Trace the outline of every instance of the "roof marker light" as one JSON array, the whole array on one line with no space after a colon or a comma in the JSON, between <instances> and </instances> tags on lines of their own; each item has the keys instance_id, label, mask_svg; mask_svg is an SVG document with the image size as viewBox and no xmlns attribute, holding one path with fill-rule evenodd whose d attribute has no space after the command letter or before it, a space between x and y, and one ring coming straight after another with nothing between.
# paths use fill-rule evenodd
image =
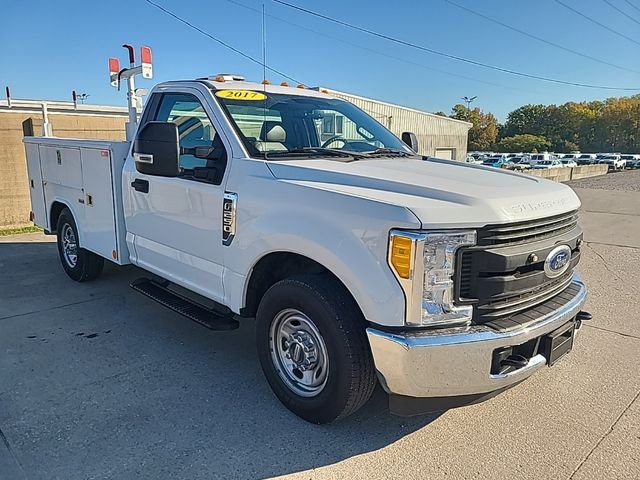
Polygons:
<instances>
[{"instance_id":1,"label":"roof marker light","mask_svg":"<svg viewBox=\"0 0 640 480\"><path fill-rule=\"evenodd\" d=\"M295 87L298 88L302 89L306 88L304 84L299 84Z\"/></svg>"},{"instance_id":2,"label":"roof marker light","mask_svg":"<svg viewBox=\"0 0 640 480\"><path fill-rule=\"evenodd\" d=\"M288 82L284 81L280 83L280 86L287 87L289 86Z\"/></svg>"},{"instance_id":3,"label":"roof marker light","mask_svg":"<svg viewBox=\"0 0 640 480\"><path fill-rule=\"evenodd\" d=\"M261 84L266 85L270 85L270 81L266 79L265 79L263 80L262 80Z\"/></svg>"}]
</instances>

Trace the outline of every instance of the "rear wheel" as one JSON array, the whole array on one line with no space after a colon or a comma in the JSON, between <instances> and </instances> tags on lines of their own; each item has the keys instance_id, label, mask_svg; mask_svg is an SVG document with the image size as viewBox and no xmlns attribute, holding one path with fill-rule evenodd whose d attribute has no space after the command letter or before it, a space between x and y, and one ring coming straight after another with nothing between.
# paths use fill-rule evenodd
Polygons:
<instances>
[{"instance_id":1,"label":"rear wheel","mask_svg":"<svg viewBox=\"0 0 640 480\"><path fill-rule=\"evenodd\" d=\"M260 303L256 317L258 353L263 371L274 393L287 408L307 421L318 424L330 422L348 416L363 406L370 397L376 384L375 371L365 332L365 322L359 309L344 287L333 279L325 275L301 275L277 282L265 294Z\"/></svg>"},{"instance_id":2,"label":"rear wheel","mask_svg":"<svg viewBox=\"0 0 640 480\"><path fill-rule=\"evenodd\" d=\"M58 219L57 228L57 242L60 258L63 268L69 277L76 281L81 282L93 280L99 276L103 270L104 262L103 258L79 246L79 239L77 227L74 219L69 209L65 208L62 211Z\"/></svg>"}]
</instances>

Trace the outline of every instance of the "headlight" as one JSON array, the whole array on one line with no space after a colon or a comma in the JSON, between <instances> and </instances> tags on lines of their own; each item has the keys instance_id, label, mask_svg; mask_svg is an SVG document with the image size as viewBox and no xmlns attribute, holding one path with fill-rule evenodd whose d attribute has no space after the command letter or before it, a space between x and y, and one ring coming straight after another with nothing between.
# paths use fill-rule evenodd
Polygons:
<instances>
[{"instance_id":1,"label":"headlight","mask_svg":"<svg viewBox=\"0 0 640 480\"><path fill-rule=\"evenodd\" d=\"M406 299L406 308L405 323L409 326L441 326L466 325L470 323L473 311L471 306L454 306L455 254L460 247L476 245L476 231L449 231L415 232L393 230L390 235L389 262L404 291Z\"/></svg>"}]
</instances>

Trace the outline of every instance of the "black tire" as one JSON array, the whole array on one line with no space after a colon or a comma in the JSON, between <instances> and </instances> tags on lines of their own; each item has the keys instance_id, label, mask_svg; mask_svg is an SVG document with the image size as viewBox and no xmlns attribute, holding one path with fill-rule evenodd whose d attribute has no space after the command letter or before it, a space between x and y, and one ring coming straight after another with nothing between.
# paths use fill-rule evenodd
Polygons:
<instances>
[{"instance_id":1,"label":"black tire","mask_svg":"<svg viewBox=\"0 0 640 480\"><path fill-rule=\"evenodd\" d=\"M57 242L60 260L65 271L69 277L78 282L90 281L99 277L102 272L104 264L104 258L94 253L79 247L78 242L79 237L76 223L69 209L65 208L62 211L58 219L57 226ZM65 232L72 231L76 246L76 259L75 263L68 258L69 256L65 254L64 241Z\"/></svg>"},{"instance_id":2,"label":"black tire","mask_svg":"<svg viewBox=\"0 0 640 480\"><path fill-rule=\"evenodd\" d=\"M348 292L339 282L327 275L300 275L277 282L265 294L261 300L256 316L256 337L258 354L263 371L274 393L287 408L305 420L317 424L324 424L346 417L361 408L369 399L376 385L376 376L373 361L365 331L365 322L361 312ZM328 359L326 381L320 392L311 397L299 395L281 379L282 369L278 369L277 353L272 354L271 327L281 312L294 309L306 315L317 328L326 348Z\"/></svg>"}]
</instances>

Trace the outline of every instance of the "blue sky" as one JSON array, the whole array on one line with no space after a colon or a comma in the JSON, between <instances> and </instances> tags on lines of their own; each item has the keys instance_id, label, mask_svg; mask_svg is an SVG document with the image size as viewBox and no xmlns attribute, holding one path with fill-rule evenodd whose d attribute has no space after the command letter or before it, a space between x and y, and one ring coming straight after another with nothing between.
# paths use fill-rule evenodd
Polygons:
<instances>
[{"instance_id":1,"label":"blue sky","mask_svg":"<svg viewBox=\"0 0 640 480\"><path fill-rule=\"evenodd\" d=\"M72 88L90 94L89 102L125 105L124 95L108 85L107 57L119 56L124 64L125 53L120 44L150 45L154 53L154 80L139 82L139 86L150 87L156 82L172 79L187 79L224 72L240 73L253 80L261 80L262 68L185 26L141 0L83 1L79 0L53 1L40 0L5 3L0 38L0 85L10 85L13 98L69 99ZM502 121L509 111L525 103L551 103L598 99L630 93L579 88L512 76L428 54L361 33L290 9L268 0L233 0L259 10L264 2L267 16L267 63L308 85L320 85L425 110L449 112L462 96L479 96L473 105L494 113ZM385 34L451 54L523 72L575 82L638 88L640 94L640 74L619 70L546 45L471 14L442 0L393 2L378 0L289 0L295 4ZM640 72L640 25L619 13L603 0L561 0L568 5L639 42L635 44L585 20L553 0L453 0L458 3L507 24L575 50ZM261 15L225 0L153 0L253 57L261 58ZM608 0L639 22L640 12L623 0ZM266 75L273 81L283 80L274 74ZM640 9L640 0L628 1Z\"/></svg>"}]
</instances>

